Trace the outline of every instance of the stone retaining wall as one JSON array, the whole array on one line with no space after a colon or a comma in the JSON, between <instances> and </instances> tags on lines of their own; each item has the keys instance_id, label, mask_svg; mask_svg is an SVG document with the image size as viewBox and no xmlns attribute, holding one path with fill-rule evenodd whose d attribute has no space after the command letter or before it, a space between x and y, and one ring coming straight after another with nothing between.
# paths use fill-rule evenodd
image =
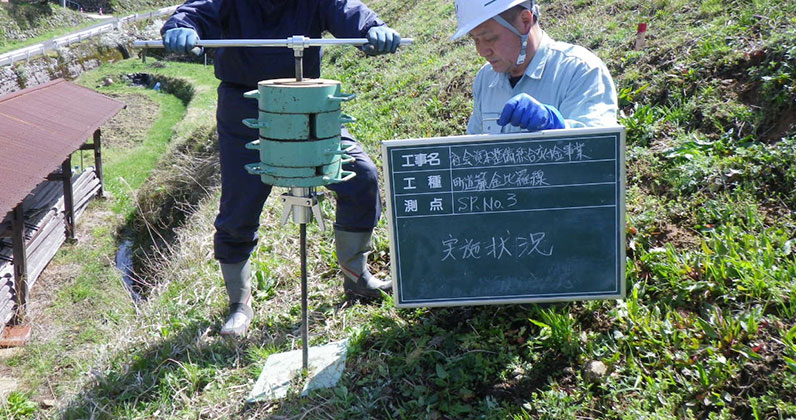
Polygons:
<instances>
[{"instance_id":1,"label":"stone retaining wall","mask_svg":"<svg viewBox=\"0 0 796 420\"><path fill-rule=\"evenodd\" d=\"M152 34L152 28L158 28L162 22L153 25L142 32L126 32L112 31L95 38L65 47L60 47L44 55L17 62L9 66L0 66L0 96L12 92L60 78L72 80L84 72L99 67L103 62L124 59L136 54L131 46L134 39L143 39L148 36L159 36L156 31Z\"/></svg>"}]
</instances>

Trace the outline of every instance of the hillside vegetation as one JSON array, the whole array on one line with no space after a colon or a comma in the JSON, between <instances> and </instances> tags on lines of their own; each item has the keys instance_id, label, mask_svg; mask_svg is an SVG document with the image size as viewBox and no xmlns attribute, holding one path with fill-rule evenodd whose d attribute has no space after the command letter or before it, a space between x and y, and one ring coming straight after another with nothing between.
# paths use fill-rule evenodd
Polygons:
<instances>
[{"instance_id":1,"label":"hillside vegetation","mask_svg":"<svg viewBox=\"0 0 796 420\"><path fill-rule=\"evenodd\" d=\"M88 26L98 21L69 8L63 8L52 2L41 2L13 1L0 4L0 53L25 46L32 43L41 42L63 35L77 28ZM170 6L177 3L166 0L131 0L119 1L112 0L108 1L96 1L97 6L91 8L86 1L84 11L97 13L99 7L103 7L105 13L126 14L154 9L160 7Z\"/></svg>"},{"instance_id":2,"label":"hillside vegetation","mask_svg":"<svg viewBox=\"0 0 796 420\"><path fill-rule=\"evenodd\" d=\"M300 348L298 230L295 225L279 226L279 200L272 199L262 215L261 241L252 258L255 274L254 325L246 339L222 340L216 334L225 313L224 289L212 253L212 223L220 194L214 187L182 209L184 217L154 255L148 300L140 305L136 317L104 314L81 324L96 326L98 336L71 345L67 357L48 356L48 367L26 377L30 392L19 398L37 401L47 388L59 399L58 407L38 414L71 418L206 418L631 419L796 419L796 188L796 2L768 0L624 0L563 0L541 2L543 27L553 38L586 46L605 59L620 92L621 121L627 128L627 298L620 301L587 301L550 305L519 305L397 310L389 298L382 302L347 301L343 294L331 233L309 228L310 334L313 346L348 337L350 345L345 374L336 387L299 397L299 385L281 402L247 405L243 403L269 354ZM359 95L343 109L359 120L350 127L378 164L380 140L462 134L471 108L470 84L482 62L469 40L447 41L455 26L453 3L447 0L373 1L368 2L391 25L417 42L395 55L368 59L352 48L327 48L323 77L341 80L345 90ZM158 220L157 204L189 184L161 181L186 167L172 154L140 189L136 203L151 232L175 226ZM187 76L189 64L150 61L104 67L79 82L110 92L98 82L104 75L137 72ZM205 94L201 107L191 101L177 133L191 132L185 125L207 126L214 116ZM382 217L371 264L386 275L390 266L386 228ZM19 371L36 366L40 356L30 352L12 360ZM639 22L649 23L646 48L632 49ZM72 303L93 306L96 296ZM210 136L194 139L209 145ZM38 346L39 354L56 351Z\"/></svg>"},{"instance_id":3,"label":"hillside vegetation","mask_svg":"<svg viewBox=\"0 0 796 420\"><path fill-rule=\"evenodd\" d=\"M46 34L63 34L65 30L69 30L91 20L74 11L62 8L49 3L41 4L35 4L15 2L16 3L0 3L0 53L15 48L17 48L26 41L31 40Z\"/></svg>"}]
</instances>

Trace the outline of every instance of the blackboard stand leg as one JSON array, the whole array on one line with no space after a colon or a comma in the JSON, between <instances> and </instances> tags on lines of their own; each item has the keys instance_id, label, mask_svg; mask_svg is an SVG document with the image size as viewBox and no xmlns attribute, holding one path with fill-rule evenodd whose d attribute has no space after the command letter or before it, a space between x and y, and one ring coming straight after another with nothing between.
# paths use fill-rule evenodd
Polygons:
<instances>
[{"instance_id":1,"label":"blackboard stand leg","mask_svg":"<svg viewBox=\"0 0 796 420\"><path fill-rule=\"evenodd\" d=\"M301 302L302 306L301 311L302 320L301 329L301 333L303 345L302 352L302 369L306 372L308 368L308 349L309 345L308 340L308 321L307 308L308 304L307 283L306 248L306 233L307 231L306 224L302 223L300 226L300 244L301 274Z\"/></svg>"}]
</instances>

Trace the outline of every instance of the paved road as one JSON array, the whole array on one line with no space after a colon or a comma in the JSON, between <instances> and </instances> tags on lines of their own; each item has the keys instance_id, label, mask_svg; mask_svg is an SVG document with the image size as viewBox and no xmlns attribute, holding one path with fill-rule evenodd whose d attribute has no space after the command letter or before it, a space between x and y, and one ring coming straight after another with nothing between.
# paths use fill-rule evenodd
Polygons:
<instances>
[{"instance_id":1,"label":"paved road","mask_svg":"<svg viewBox=\"0 0 796 420\"><path fill-rule=\"evenodd\" d=\"M113 18L113 16L111 15L106 15L104 14L102 15L94 13L83 13L85 16L96 19L104 19Z\"/></svg>"}]
</instances>

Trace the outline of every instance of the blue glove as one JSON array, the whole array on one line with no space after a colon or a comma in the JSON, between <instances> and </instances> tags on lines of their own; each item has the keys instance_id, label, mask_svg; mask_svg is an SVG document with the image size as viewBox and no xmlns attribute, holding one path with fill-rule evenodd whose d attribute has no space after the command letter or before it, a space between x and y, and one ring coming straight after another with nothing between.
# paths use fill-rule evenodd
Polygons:
<instances>
[{"instance_id":1,"label":"blue glove","mask_svg":"<svg viewBox=\"0 0 796 420\"><path fill-rule=\"evenodd\" d=\"M543 104L531 96L525 93L521 93L513 97L507 101L497 122L499 125L503 126L510 123L515 126L532 131L551 129L560 129L565 128L564 118L555 107Z\"/></svg>"},{"instance_id":2,"label":"blue glove","mask_svg":"<svg viewBox=\"0 0 796 420\"><path fill-rule=\"evenodd\" d=\"M168 30L163 36L163 44L167 51L174 53L188 54L194 48L199 40L199 36L195 30L188 28L174 28Z\"/></svg>"},{"instance_id":3,"label":"blue glove","mask_svg":"<svg viewBox=\"0 0 796 420\"><path fill-rule=\"evenodd\" d=\"M375 55L390 53L395 53L400 44L401 38L397 32L386 26L376 26L369 29L366 37L369 43L362 46L361 49L368 55L374 56Z\"/></svg>"}]
</instances>

